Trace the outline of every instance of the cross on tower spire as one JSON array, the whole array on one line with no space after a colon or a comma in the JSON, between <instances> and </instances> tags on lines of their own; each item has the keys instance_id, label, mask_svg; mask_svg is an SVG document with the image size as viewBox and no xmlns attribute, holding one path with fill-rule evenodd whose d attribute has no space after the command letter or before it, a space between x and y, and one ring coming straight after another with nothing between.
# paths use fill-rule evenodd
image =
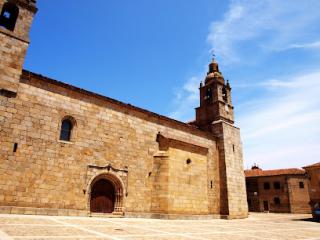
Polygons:
<instances>
[{"instance_id":1,"label":"cross on tower spire","mask_svg":"<svg viewBox=\"0 0 320 240\"><path fill-rule=\"evenodd\" d=\"M213 48L211 51L212 59L212 61L215 61L216 53L215 55L215 50Z\"/></svg>"}]
</instances>

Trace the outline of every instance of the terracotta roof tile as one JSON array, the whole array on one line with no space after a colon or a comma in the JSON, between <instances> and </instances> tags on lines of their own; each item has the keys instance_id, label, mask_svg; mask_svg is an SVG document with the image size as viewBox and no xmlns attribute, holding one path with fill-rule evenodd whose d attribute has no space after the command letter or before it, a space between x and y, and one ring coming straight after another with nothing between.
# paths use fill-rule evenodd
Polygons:
<instances>
[{"instance_id":1,"label":"terracotta roof tile","mask_svg":"<svg viewBox=\"0 0 320 240\"><path fill-rule=\"evenodd\" d=\"M304 168L309 168L316 167L320 167L320 162L318 163L317 163L303 167Z\"/></svg>"},{"instance_id":2,"label":"terracotta roof tile","mask_svg":"<svg viewBox=\"0 0 320 240\"><path fill-rule=\"evenodd\" d=\"M285 169L267 170L256 169L250 170L245 170L245 176L248 177L263 177L268 176L287 175L298 175L305 174L305 170L296 168L291 168L293 169Z\"/></svg>"}]
</instances>

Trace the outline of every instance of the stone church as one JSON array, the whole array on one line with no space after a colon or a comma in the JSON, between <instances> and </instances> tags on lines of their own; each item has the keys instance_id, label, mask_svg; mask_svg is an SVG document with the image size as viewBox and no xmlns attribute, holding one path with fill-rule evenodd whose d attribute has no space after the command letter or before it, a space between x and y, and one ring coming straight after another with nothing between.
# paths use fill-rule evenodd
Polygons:
<instances>
[{"instance_id":1,"label":"stone church","mask_svg":"<svg viewBox=\"0 0 320 240\"><path fill-rule=\"evenodd\" d=\"M37 11L36 0L0 0L0 186L0 213L63 215L87 216L109 214L130 217L144 217L174 219L181 218L243 218L248 216L240 130L234 124L234 118L230 84L225 82L216 61L211 62L204 83L200 83L200 105L196 110L196 120L188 124L91 92L22 69L29 42L29 33L33 18Z\"/></svg>"}]
</instances>

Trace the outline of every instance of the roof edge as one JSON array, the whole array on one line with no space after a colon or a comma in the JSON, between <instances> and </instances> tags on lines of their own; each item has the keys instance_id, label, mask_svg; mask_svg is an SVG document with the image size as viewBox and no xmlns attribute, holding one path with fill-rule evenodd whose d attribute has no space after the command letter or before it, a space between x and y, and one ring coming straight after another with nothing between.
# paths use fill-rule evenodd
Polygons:
<instances>
[{"instance_id":1,"label":"roof edge","mask_svg":"<svg viewBox=\"0 0 320 240\"><path fill-rule=\"evenodd\" d=\"M309 165L303 167L303 169L312 168L320 168L320 162L317 163Z\"/></svg>"},{"instance_id":2,"label":"roof edge","mask_svg":"<svg viewBox=\"0 0 320 240\"><path fill-rule=\"evenodd\" d=\"M249 169L244 171L246 179L247 178L268 177L277 176L282 176L286 175L290 176L295 175L303 175L307 172L304 169L300 168L290 168L288 169L283 169L265 170L257 169L253 170Z\"/></svg>"}]
</instances>

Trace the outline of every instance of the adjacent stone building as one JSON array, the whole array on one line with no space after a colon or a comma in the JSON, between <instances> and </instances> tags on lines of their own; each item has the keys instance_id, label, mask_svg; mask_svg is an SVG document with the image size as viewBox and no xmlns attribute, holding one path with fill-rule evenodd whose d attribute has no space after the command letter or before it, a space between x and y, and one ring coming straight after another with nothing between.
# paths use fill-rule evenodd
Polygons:
<instances>
[{"instance_id":1,"label":"adjacent stone building","mask_svg":"<svg viewBox=\"0 0 320 240\"><path fill-rule=\"evenodd\" d=\"M158 114L45 77L22 69L24 60L29 43L29 31L34 15L37 11L35 0L0 0L0 89L0 213L67 215L107 214L163 218L211 218L215 217L238 218L247 217L248 211L246 197L240 130L234 126L233 110L230 84L225 82L216 62L212 60L204 84L200 84L200 106L196 110L196 120L189 124L177 121Z\"/></svg>"},{"instance_id":2,"label":"adjacent stone building","mask_svg":"<svg viewBox=\"0 0 320 240\"><path fill-rule=\"evenodd\" d=\"M250 170L245 171L246 180L247 196L249 211L256 212L294 213L310 213L311 211L309 203L310 199L308 189L308 178L304 169L289 169L267 170L263 170L256 166L255 166Z\"/></svg>"},{"instance_id":3,"label":"adjacent stone building","mask_svg":"<svg viewBox=\"0 0 320 240\"><path fill-rule=\"evenodd\" d=\"M315 203L320 203L320 162L318 163L303 167L306 171L310 181L309 182L309 187L310 201L310 205L313 207Z\"/></svg>"}]
</instances>

